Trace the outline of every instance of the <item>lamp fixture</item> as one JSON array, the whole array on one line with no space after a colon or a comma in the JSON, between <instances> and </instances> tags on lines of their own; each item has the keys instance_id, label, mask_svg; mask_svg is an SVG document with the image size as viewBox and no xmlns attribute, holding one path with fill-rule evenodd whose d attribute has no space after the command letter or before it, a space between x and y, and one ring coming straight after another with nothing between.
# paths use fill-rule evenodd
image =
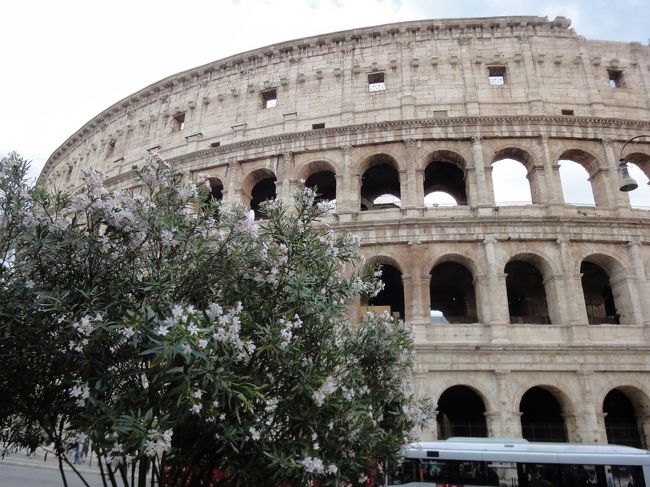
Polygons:
<instances>
[{"instance_id":1,"label":"lamp fixture","mask_svg":"<svg viewBox=\"0 0 650 487\"><path fill-rule=\"evenodd\" d=\"M620 184L619 189L623 192L628 192L634 190L638 188L638 184L629 174L628 170L627 165L629 161L623 157L623 153L626 146L631 142L639 138L644 137L650 137L646 135L639 135L632 138L625 142L621 149L619 160L618 172L619 174Z\"/></svg>"}]
</instances>

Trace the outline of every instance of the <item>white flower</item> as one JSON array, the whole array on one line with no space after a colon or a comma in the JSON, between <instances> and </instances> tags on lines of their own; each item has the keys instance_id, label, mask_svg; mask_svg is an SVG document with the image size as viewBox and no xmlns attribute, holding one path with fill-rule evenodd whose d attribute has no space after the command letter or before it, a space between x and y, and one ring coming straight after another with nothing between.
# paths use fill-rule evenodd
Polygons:
<instances>
[{"instance_id":1,"label":"white flower","mask_svg":"<svg viewBox=\"0 0 650 487\"><path fill-rule=\"evenodd\" d=\"M188 331L190 335L197 335L198 333L198 327L194 324L192 324L187 327L187 331Z\"/></svg>"},{"instance_id":2,"label":"white flower","mask_svg":"<svg viewBox=\"0 0 650 487\"><path fill-rule=\"evenodd\" d=\"M186 354L190 354L192 350L191 346L187 343L185 343L181 345L181 349L182 353Z\"/></svg>"},{"instance_id":3,"label":"white flower","mask_svg":"<svg viewBox=\"0 0 650 487\"><path fill-rule=\"evenodd\" d=\"M198 415L202 409L202 404L195 404L190 408L190 412L193 414L197 414Z\"/></svg>"},{"instance_id":4,"label":"white flower","mask_svg":"<svg viewBox=\"0 0 650 487\"><path fill-rule=\"evenodd\" d=\"M161 336L165 336L168 334L169 330L169 329L167 326L161 325L156 331L157 334Z\"/></svg>"},{"instance_id":5,"label":"white flower","mask_svg":"<svg viewBox=\"0 0 650 487\"><path fill-rule=\"evenodd\" d=\"M192 397L199 399L201 399L203 394L203 393L201 390L197 389L192 393Z\"/></svg>"},{"instance_id":6,"label":"white flower","mask_svg":"<svg viewBox=\"0 0 650 487\"><path fill-rule=\"evenodd\" d=\"M205 339L199 339L198 341L198 345L200 349L204 349L207 347L208 341Z\"/></svg>"},{"instance_id":7,"label":"white flower","mask_svg":"<svg viewBox=\"0 0 650 487\"><path fill-rule=\"evenodd\" d=\"M306 472L311 473L321 474L325 472L323 461L318 458L306 457L300 462Z\"/></svg>"},{"instance_id":8,"label":"white flower","mask_svg":"<svg viewBox=\"0 0 650 487\"><path fill-rule=\"evenodd\" d=\"M331 464L327 467L327 473L330 474L335 475L338 471L337 465Z\"/></svg>"},{"instance_id":9,"label":"white flower","mask_svg":"<svg viewBox=\"0 0 650 487\"><path fill-rule=\"evenodd\" d=\"M260 432L256 429L253 427L251 427L249 431L251 436L251 439L256 441L260 439Z\"/></svg>"}]
</instances>

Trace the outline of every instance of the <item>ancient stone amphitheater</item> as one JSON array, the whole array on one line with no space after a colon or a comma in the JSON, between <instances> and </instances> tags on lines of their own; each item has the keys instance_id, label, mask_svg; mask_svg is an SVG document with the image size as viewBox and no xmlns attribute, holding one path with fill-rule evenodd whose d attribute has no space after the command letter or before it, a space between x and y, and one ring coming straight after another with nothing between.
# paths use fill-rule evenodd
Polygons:
<instances>
[{"instance_id":1,"label":"ancient stone amphitheater","mask_svg":"<svg viewBox=\"0 0 650 487\"><path fill-rule=\"evenodd\" d=\"M317 185L324 198L335 200L328 222L335 228L361 234L365 256L382 265L386 289L370 303L360 303L351 313L356 320L367 305L389 310L413 325L417 342L416 387L439 404L437 420L426 437L486 436L646 445L650 434L650 211L631 207L628 194L619 191L618 160L623 143L632 137L650 133L650 47L629 43L588 40L574 33L567 18L504 17L406 22L322 35L263 47L170 76L119 101L89 121L52 154L39 177L40 185L76 186L83 168L94 167L106 173L113 188L129 188L136 184L134 172L148 151L157 151L186 176L209 176L214 196L228 202L244 202L256 210L260 202L275 195L286 200L300 180ZM525 175L517 186L530 187L530 201L513 205L494 201L493 167L505 159L518 161ZM579 206L565 202L560 167L567 160L585 168L595 204ZM626 158L650 175L650 137L626 146ZM437 204L431 196L442 193L456 204Z\"/></svg>"}]
</instances>

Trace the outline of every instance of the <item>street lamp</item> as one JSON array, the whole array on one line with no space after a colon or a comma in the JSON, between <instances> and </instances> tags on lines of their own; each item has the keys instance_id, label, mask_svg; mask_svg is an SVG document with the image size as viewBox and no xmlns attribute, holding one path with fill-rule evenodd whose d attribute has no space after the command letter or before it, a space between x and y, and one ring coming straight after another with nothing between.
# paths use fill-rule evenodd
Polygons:
<instances>
[{"instance_id":1,"label":"street lamp","mask_svg":"<svg viewBox=\"0 0 650 487\"><path fill-rule=\"evenodd\" d=\"M620 191L624 192L628 192L634 190L638 188L638 184L629 174L628 170L627 165L629 161L623 157L623 153L625 148L628 144L636 139L643 137L650 137L646 135L638 135L630 139L622 146L619 159L619 165L618 170L620 182Z\"/></svg>"}]
</instances>

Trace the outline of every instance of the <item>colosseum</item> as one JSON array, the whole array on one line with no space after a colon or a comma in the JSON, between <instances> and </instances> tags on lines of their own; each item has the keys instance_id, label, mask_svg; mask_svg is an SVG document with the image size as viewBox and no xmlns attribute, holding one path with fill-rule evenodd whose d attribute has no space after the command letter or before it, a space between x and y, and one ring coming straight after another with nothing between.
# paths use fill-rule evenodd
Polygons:
<instances>
[{"instance_id":1,"label":"colosseum","mask_svg":"<svg viewBox=\"0 0 650 487\"><path fill-rule=\"evenodd\" d=\"M567 18L500 17L406 22L321 35L259 48L170 76L123 99L90 120L52 154L39 177L39 184L60 187L77 186L82 168L95 167L106 174L111 188L133 188L146 151L157 151L187 177L208 177L215 197L227 203L243 202L256 211L261 201L277 196L287 201L295 184L317 185L324 199L335 200L327 219L335 229L361 234L363 254L382 267L385 290L370 302L356 305L350 314L355 321L367 306L387 310L414 326L417 354L415 387L438 403L437 418L424 437L483 436L646 446L650 439L650 211L632 206L628 194L619 190L619 158L626 140L650 133L650 47L639 44L590 40L576 34ZM511 187L530 189L530 201L508 205L495 196L497 166L505 160L516 161L524 176ZM593 198L593 205L570 204L564 192L561 167L570 161L582 169ZM650 176L650 136L625 146L625 158ZM638 191L649 191L643 181ZM442 203L431 196L446 196Z\"/></svg>"}]
</instances>

